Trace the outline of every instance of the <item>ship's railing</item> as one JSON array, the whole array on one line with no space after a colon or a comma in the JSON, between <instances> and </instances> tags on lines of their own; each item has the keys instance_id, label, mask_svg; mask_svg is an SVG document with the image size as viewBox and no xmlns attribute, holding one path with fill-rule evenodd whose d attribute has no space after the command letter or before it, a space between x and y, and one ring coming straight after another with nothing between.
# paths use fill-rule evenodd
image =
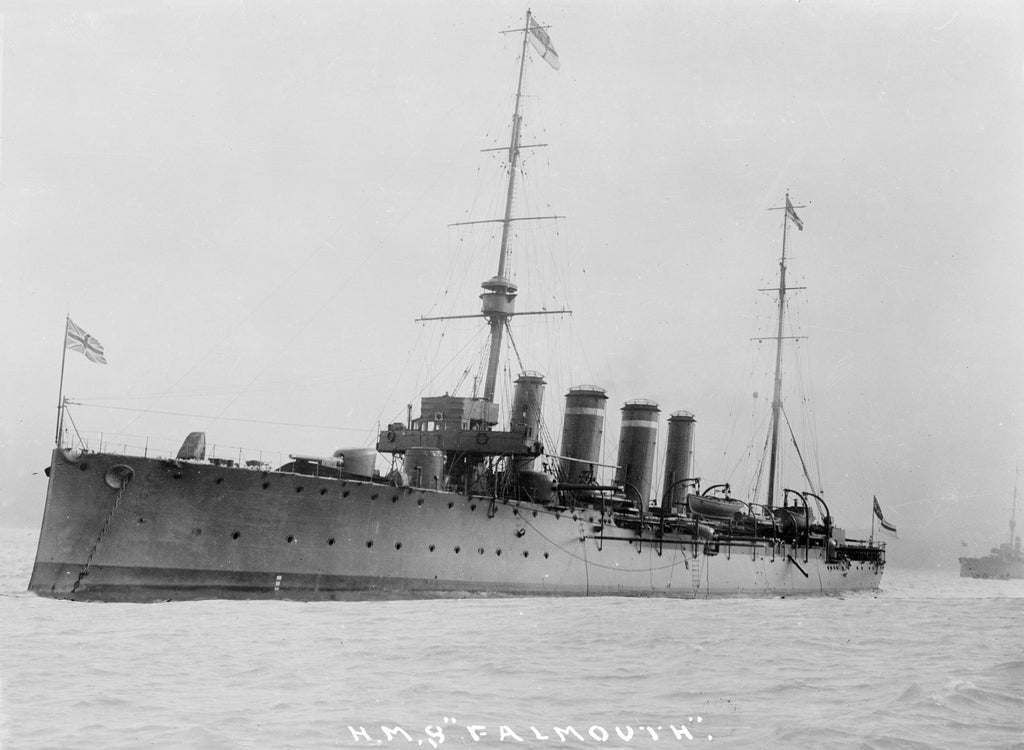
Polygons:
<instances>
[{"instance_id":1,"label":"ship's railing","mask_svg":"<svg viewBox=\"0 0 1024 750\"><path fill-rule=\"evenodd\" d=\"M89 452L108 453L154 458L175 458L181 443L181 439L162 438L124 433L77 432L73 441L65 440L65 447L69 444ZM256 468L267 467L276 468L285 464L289 459L284 453L223 444L207 443L205 453L206 460L212 462L228 460L241 467L250 466Z\"/></svg>"}]
</instances>

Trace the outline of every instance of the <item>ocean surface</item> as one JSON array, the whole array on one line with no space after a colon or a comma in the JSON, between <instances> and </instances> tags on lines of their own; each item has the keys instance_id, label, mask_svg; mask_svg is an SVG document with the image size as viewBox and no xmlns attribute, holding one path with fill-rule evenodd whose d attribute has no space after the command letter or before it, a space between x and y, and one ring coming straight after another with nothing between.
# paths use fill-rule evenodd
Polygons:
<instances>
[{"instance_id":1,"label":"ocean surface","mask_svg":"<svg viewBox=\"0 0 1024 750\"><path fill-rule=\"evenodd\" d=\"M627 599L505 599L367 603L207 602L148 604L90 604L47 600L25 593L35 551L36 531L0 530L0 742L3 748L411 748L415 747L542 748L1024 748L1024 581L961 580L955 567L940 571L886 570L881 591L840 597L694 601Z\"/></svg>"}]
</instances>

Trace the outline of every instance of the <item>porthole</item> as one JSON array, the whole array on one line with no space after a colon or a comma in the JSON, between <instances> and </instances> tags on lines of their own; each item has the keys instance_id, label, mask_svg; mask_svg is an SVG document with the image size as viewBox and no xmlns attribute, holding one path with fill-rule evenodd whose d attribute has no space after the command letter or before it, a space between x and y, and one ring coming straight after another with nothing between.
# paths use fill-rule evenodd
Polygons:
<instances>
[{"instance_id":1,"label":"porthole","mask_svg":"<svg viewBox=\"0 0 1024 750\"><path fill-rule=\"evenodd\" d=\"M513 515L517 516L519 515L519 511L518 508L514 508L512 512L513 512Z\"/></svg>"},{"instance_id":2,"label":"porthole","mask_svg":"<svg viewBox=\"0 0 1024 750\"><path fill-rule=\"evenodd\" d=\"M435 551L437 545L431 544L428 546L428 550L431 552Z\"/></svg>"},{"instance_id":3,"label":"porthole","mask_svg":"<svg viewBox=\"0 0 1024 750\"><path fill-rule=\"evenodd\" d=\"M78 466L79 470L84 472L88 470L88 464L83 462Z\"/></svg>"},{"instance_id":4,"label":"porthole","mask_svg":"<svg viewBox=\"0 0 1024 750\"><path fill-rule=\"evenodd\" d=\"M455 546L454 548L454 552L457 554L459 554L461 550L460 546Z\"/></svg>"},{"instance_id":5,"label":"porthole","mask_svg":"<svg viewBox=\"0 0 1024 750\"><path fill-rule=\"evenodd\" d=\"M537 517L538 516L538 512L537 510L533 510L532 513L533 517Z\"/></svg>"},{"instance_id":6,"label":"porthole","mask_svg":"<svg viewBox=\"0 0 1024 750\"><path fill-rule=\"evenodd\" d=\"M236 531L234 531L231 535L232 540L237 540L240 536L240 532Z\"/></svg>"},{"instance_id":7,"label":"porthole","mask_svg":"<svg viewBox=\"0 0 1024 750\"><path fill-rule=\"evenodd\" d=\"M344 490L341 497L346 498L350 495L350 491L348 490Z\"/></svg>"},{"instance_id":8,"label":"porthole","mask_svg":"<svg viewBox=\"0 0 1024 750\"><path fill-rule=\"evenodd\" d=\"M202 531L201 528L196 527L191 530L192 535L197 537L201 535Z\"/></svg>"},{"instance_id":9,"label":"porthole","mask_svg":"<svg viewBox=\"0 0 1024 750\"><path fill-rule=\"evenodd\" d=\"M145 519L142 517L141 516L138 520L138 524L140 524L140 525L145 523Z\"/></svg>"},{"instance_id":10,"label":"porthole","mask_svg":"<svg viewBox=\"0 0 1024 750\"><path fill-rule=\"evenodd\" d=\"M378 499L379 495L379 493L373 493L370 497L371 500L375 500Z\"/></svg>"},{"instance_id":11,"label":"porthole","mask_svg":"<svg viewBox=\"0 0 1024 750\"><path fill-rule=\"evenodd\" d=\"M524 550L522 554L524 558L528 558L529 554L530 553L526 550Z\"/></svg>"},{"instance_id":12,"label":"porthole","mask_svg":"<svg viewBox=\"0 0 1024 750\"><path fill-rule=\"evenodd\" d=\"M477 508L476 504L471 504L470 506L470 510L475 512L476 506Z\"/></svg>"},{"instance_id":13,"label":"porthole","mask_svg":"<svg viewBox=\"0 0 1024 750\"><path fill-rule=\"evenodd\" d=\"M295 491L296 493L300 493L304 491L304 487L300 485L295 487Z\"/></svg>"},{"instance_id":14,"label":"porthole","mask_svg":"<svg viewBox=\"0 0 1024 750\"><path fill-rule=\"evenodd\" d=\"M424 502L424 500L423 498L419 498L417 501L417 505L420 506L422 506Z\"/></svg>"},{"instance_id":15,"label":"porthole","mask_svg":"<svg viewBox=\"0 0 1024 750\"><path fill-rule=\"evenodd\" d=\"M320 489L319 493L321 496L326 494L327 493L327 489L325 487Z\"/></svg>"},{"instance_id":16,"label":"porthole","mask_svg":"<svg viewBox=\"0 0 1024 750\"><path fill-rule=\"evenodd\" d=\"M328 546L333 546L335 543L336 539L332 537L330 538L329 538L327 542Z\"/></svg>"},{"instance_id":17,"label":"porthole","mask_svg":"<svg viewBox=\"0 0 1024 750\"><path fill-rule=\"evenodd\" d=\"M483 555L484 553L484 549L485 548L481 547L479 548L478 549L478 554Z\"/></svg>"},{"instance_id":18,"label":"porthole","mask_svg":"<svg viewBox=\"0 0 1024 750\"><path fill-rule=\"evenodd\" d=\"M262 488L265 490L269 488L270 487L270 483L268 482L263 482L262 484Z\"/></svg>"},{"instance_id":19,"label":"porthole","mask_svg":"<svg viewBox=\"0 0 1024 750\"><path fill-rule=\"evenodd\" d=\"M547 559L549 558L549 554L548 552L544 552L543 555L544 558Z\"/></svg>"},{"instance_id":20,"label":"porthole","mask_svg":"<svg viewBox=\"0 0 1024 750\"><path fill-rule=\"evenodd\" d=\"M368 540L366 543L366 547L368 548L372 548L374 543L373 540Z\"/></svg>"},{"instance_id":21,"label":"porthole","mask_svg":"<svg viewBox=\"0 0 1024 750\"><path fill-rule=\"evenodd\" d=\"M398 496L393 496L392 499L392 503L396 503L398 499Z\"/></svg>"},{"instance_id":22,"label":"porthole","mask_svg":"<svg viewBox=\"0 0 1024 750\"><path fill-rule=\"evenodd\" d=\"M295 539L294 535L289 535L285 540L289 543L294 543Z\"/></svg>"},{"instance_id":23,"label":"porthole","mask_svg":"<svg viewBox=\"0 0 1024 750\"><path fill-rule=\"evenodd\" d=\"M454 503L453 501L449 501L447 505L448 508L450 509L454 507Z\"/></svg>"},{"instance_id":24,"label":"porthole","mask_svg":"<svg viewBox=\"0 0 1024 750\"><path fill-rule=\"evenodd\" d=\"M496 556L500 556L502 555L502 551L500 548L496 550Z\"/></svg>"},{"instance_id":25,"label":"porthole","mask_svg":"<svg viewBox=\"0 0 1024 750\"><path fill-rule=\"evenodd\" d=\"M223 477L219 477L215 479L215 484L219 485L223 483L224 480Z\"/></svg>"},{"instance_id":26,"label":"porthole","mask_svg":"<svg viewBox=\"0 0 1024 750\"><path fill-rule=\"evenodd\" d=\"M395 548L396 550L400 550L402 548L402 544L401 542L397 542L396 544L395 542Z\"/></svg>"}]
</instances>

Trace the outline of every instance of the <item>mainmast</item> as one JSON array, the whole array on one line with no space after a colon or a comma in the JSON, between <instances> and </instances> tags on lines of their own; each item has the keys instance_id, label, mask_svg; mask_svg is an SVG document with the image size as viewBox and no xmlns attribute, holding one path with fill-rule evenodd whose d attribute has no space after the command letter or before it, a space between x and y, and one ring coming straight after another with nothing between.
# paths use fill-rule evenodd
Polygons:
<instances>
[{"instance_id":1,"label":"mainmast","mask_svg":"<svg viewBox=\"0 0 1024 750\"><path fill-rule=\"evenodd\" d=\"M784 210L782 253L780 261L780 278L778 290L778 320L776 338L776 357L771 422L771 436L767 507L772 508L774 503L778 450L778 434L782 406L781 391L782 381L781 372L783 337L786 288L786 256L788 223L792 221L802 232L803 224L796 213L787 192L784 206L770 210Z\"/></svg>"},{"instance_id":2,"label":"mainmast","mask_svg":"<svg viewBox=\"0 0 1024 750\"><path fill-rule=\"evenodd\" d=\"M507 268L508 245L517 170L520 152L520 106L528 40L531 22L531 11L527 10L524 27L518 79L509 150L509 173L504 216L502 220L502 231L497 272L495 277L483 283L482 306L481 311L490 324L490 345L483 397L487 401L493 401L499 364L503 332L508 320L514 313L514 304L517 288L506 276Z\"/></svg>"}]
</instances>

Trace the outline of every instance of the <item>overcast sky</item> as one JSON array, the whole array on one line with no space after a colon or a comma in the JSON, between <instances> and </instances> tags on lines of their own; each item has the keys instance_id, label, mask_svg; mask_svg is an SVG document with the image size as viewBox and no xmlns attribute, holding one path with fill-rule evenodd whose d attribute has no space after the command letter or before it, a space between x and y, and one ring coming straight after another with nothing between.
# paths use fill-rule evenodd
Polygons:
<instances>
[{"instance_id":1,"label":"overcast sky","mask_svg":"<svg viewBox=\"0 0 1024 750\"><path fill-rule=\"evenodd\" d=\"M867 534L873 494L900 530L891 561L954 565L963 539L976 554L1005 539L1015 468L1024 457L1024 262L1021 210L1024 184L1024 27L1018 2L776 2L549 2L532 6L562 58L559 72L532 55L527 66L526 140L549 145L528 151L519 212L566 217L518 228L512 258L523 309L570 307L572 317L522 318L514 327L524 366L548 375L547 407L557 439L563 393L571 384L594 383L609 390L607 461L614 462L621 403L643 397L697 416L696 470L704 479L748 487L764 440L772 351L751 339L773 331L776 282L782 233L780 206L788 189L806 227L790 234L793 327L788 382L786 410L840 525ZM493 275L498 261L492 227L463 232L448 224L501 215L501 153L480 151L506 143L521 37L499 32L521 26L526 6L510 2L204 2L5 4L0 153L0 305L10 347L2 365L0 504L5 525L38 525L54 432L65 313L104 344L109 364L100 367L69 351L63 387L82 437L167 452L198 428L222 455L276 456L371 444L377 425L404 419L406 404L472 383L481 323L416 324L415 317L476 312L480 282Z\"/></svg>"}]
</instances>

